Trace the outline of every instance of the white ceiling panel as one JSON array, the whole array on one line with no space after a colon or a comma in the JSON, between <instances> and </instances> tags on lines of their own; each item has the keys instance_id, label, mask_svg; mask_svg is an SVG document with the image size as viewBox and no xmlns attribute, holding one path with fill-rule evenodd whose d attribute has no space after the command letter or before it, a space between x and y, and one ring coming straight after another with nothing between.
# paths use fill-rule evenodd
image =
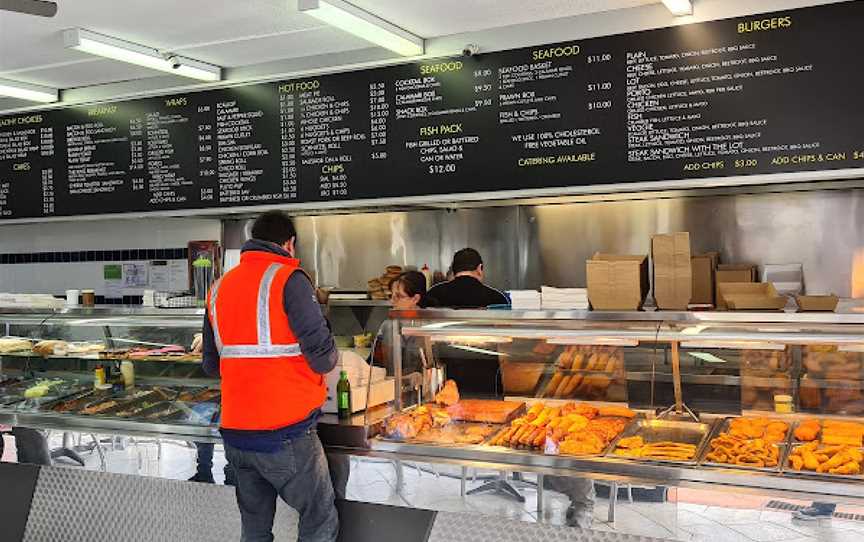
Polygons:
<instances>
[{"instance_id":1,"label":"white ceiling panel","mask_svg":"<svg viewBox=\"0 0 864 542\"><path fill-rule=\"evenodd\" d=\"M83 57L83 53L65 50L62 41L62 31L67 28L80 27L139 43L167 50L180 50L202 44L209 44L235 40L248 40L256 37L316 28L322 25L310 17L297 13L292 3L287 0L78 0L59 0L58 16L50 19L0 11L0 71L15 70L32 66L57 63Z\"/></svg>"},{"instance_id":2,"label":"white ceiling panel","mask_svg":"<svg viewBox=\"0 0 864 542\"><path fill-rule=\"evenodd\" d=\"M165 76L161 73L109 60L94 60L93 56L64 48L62 30L79 27L188 56L229 68L242 68L311 56L367 50L371 44L296 11L296 0L57 0L59 9L56 18L44 18L0 11L0 77L68 89ZM435 37L655 3L660 0L349 0L360 7L426 38Z\"/></svg>"},{"instance_id":3,"label":"white ceiling panel","mask_svg":"<svg viewBox=\"0 0 864 542\"><path fill-rule=\"evenodd\" d=\"M225 67L234 67L295 58L362 49L370 47L370 43L330 27L320 27L310 30L296 33L276 35L249 40L235 41L185 49L180 52L203 61L215 63Z\"/></svg>"},{"instance_id":4,"label":"white ceiling panel","mask_svg":"<svg viewBox=\"0 0 864 542\"><path fill-rule=\"evenodd\" d=\"M356 5L422 37L435 37L512 25L640 6L657 3L661 0L350 0Z\"/></svg>"},{"instance_id":5,"label":"white ceiling panel","mask_svg":"<svg viewBox=\"0 0 864 542\"><path fill-rule=\"evenodd\" d=\"M14 78L32 83L58 88L75 88L121 81L140 79L154 76L154 71L149 69L129 64L116 62L106 59L94 58L65 65L55 66L39 69L29 70L14 77ZM155 72L160 75L165 75L158 72Z\"/></svg>"}]
</instances>

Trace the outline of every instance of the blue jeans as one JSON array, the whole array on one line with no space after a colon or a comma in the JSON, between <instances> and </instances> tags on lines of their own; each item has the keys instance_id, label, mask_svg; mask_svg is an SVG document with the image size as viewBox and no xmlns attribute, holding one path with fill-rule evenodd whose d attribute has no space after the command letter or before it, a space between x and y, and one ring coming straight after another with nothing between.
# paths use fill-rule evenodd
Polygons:
<instances>
[{"instance_id":1,"label":"blue jeans","mask_svg":"<svg viewBox=\"0 0 864 542\"><path fill-rule=\"evenodd\" d=\"M242 521L242 542L273 542L272 532L277 496L300 514L298 542L334 542L337 538L339 525L333 488L324 451L316 431L311 430L305 434L283 443L280 451L273 453L263 453L240 450L226 444L226 455L236 474L236 495Z\"/></svg>"}]
</instances>

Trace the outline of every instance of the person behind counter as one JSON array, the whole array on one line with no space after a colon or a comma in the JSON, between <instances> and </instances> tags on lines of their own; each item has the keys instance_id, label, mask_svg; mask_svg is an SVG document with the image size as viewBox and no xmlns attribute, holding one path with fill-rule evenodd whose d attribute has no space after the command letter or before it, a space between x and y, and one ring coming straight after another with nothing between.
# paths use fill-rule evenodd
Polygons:
<instances>
[{"instance_id":1,"label":"person behind counter","mask_svg":"<svg viewBox=\"0 0 864 542\"><path fill-rule=\"evenodd\" d=\"M228 461L236 471L236 496L241 515L243 542L271 541L277 495L300 513L298 542L333 542L338 536L338 520L327 460L316 430L317 421L326 398L325 375L335 368L339 353L316 298L312 283L295 258L296 232L290 217L279 211L271 211L260 216L252 226L252 238L244 244L239 265L229 271L214 284L208 296L203 335L203 368L209 375L221 376L222 402L221 431Z\"/></svg>"},{"instance_id":2,"label":"person behind counter","mask_svg":"<svg viewBox=\"0 0 864 542\"><path fill-rule=\"evenodd\" d=\"M390 285L392 307L396 310L411 310L428 306L435 303L427 295L425 275L418 271L407 271L398 276Z\"/></svg>"},{"instance_id":3,"label":"person behind counter","mask_svg":"<svg viewBox=\"0 0 864 542\"><path fill-rule=\"evenodd\" d=\"M454 278L447 282L439 284L430 289L428 293L429 299L433 300L435 306L453 308L483 308L493 305L504 305L508 303L506 296L499 291L484 284L485 272L483 261L478 251L472 248L465 248L455 253L451 268Z\"/></svg>"},{"instance_id":4,"label":"person behind counter","mask_svg":"<svg viewBox=\"0 0 864 542\"><path fill-rule=\"evenodd\" d=\"M428 307L431 302L427 295L425 275L418 271L405 271L390 283L391 297L391 302L393 309L403 311ZM392 364L385 352L384 346L387 340L387 335L393 324L392 319L385 319L378 331L374 342L375 348L369 355L367 362L375 362L388 369L388 374L393 374ZM403 377L413 372L419 371L421 363L418 357L413 353L404 352L402 369Z\"/></svg>"}]
</instances>

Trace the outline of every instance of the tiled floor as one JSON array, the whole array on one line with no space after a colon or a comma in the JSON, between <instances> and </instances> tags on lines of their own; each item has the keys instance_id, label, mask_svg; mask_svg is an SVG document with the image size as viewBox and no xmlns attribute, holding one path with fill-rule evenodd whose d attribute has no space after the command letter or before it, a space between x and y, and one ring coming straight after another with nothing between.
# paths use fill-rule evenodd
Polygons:
<instances>
[{"instance_id":1,"label":"tiled floor","mask_svg":"<svg viewBox=\"0 0 864 542\"><path fill-rule=\"evenodd\" d=\"M684 541L739 542L857 542L864 540L864 522L833 520L806 522L794 520L789 512L766 509L767 497L695 490L672 490L667 503L628 503L625 498L618 501L616 522L607 523L608 501L599 498L595 507L593 528ZM540 521L563 525L568 501L563 495L546 491L544 513L536 513L536 490L522 490L527 502L523 503L495 495L460 496L460 468L451 466L405 464L404 469L404 489L398 493L395 465L388 461L354 457L351 462L351 475L348 488L348 498L353 500L457 512L473 512L532 522ZM158 446L153 442L135 442L127 440L107 451L108 471L185 480L195 472L195 448L185 443L173 441L161 443L161 458ZM224 455L217 446L214 469L216 480L221 483L223 478ZM99 469L99 459L96 453L84 452L87 469ZM52 446L60 445L60 434L51 436ZM468 489L483 482L468 480ZM72 465L66 459L59 459L57 464ZM85 435L83 443L91 439Z\"/></svg>"}]
</instances>

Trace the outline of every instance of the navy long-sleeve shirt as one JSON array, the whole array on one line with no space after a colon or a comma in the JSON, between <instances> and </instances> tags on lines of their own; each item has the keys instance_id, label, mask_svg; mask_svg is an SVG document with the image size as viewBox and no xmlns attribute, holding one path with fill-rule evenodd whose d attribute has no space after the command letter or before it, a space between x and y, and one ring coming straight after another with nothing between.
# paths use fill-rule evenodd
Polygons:
<instances>
[{"instance_id":1,"label":"navy long-sleeve shirt","mask_svg":"<svg viewBox=\"0 0 864 542\"><path fill-rule=\"evenodd\" d=\"M291 327L312 370L319 374L326 374L335 368L339 354L327 322L322 313L309 277L302 273L294 273L286 282L283 292L283 306ZM247 431L223 429L221 431L225 442L235 448L260 452L277 451L282 441L295 437L314 427L320 415L320 411L316 410L306 419L290 426L273 431ZM208 313L204 319L202 339L203 369L210 376L218 377L220 373L220 359ZM244 244L242 251L264 251L290 257L286 251L274 243L253 239Z\"/></svg>"}]
</instances>

